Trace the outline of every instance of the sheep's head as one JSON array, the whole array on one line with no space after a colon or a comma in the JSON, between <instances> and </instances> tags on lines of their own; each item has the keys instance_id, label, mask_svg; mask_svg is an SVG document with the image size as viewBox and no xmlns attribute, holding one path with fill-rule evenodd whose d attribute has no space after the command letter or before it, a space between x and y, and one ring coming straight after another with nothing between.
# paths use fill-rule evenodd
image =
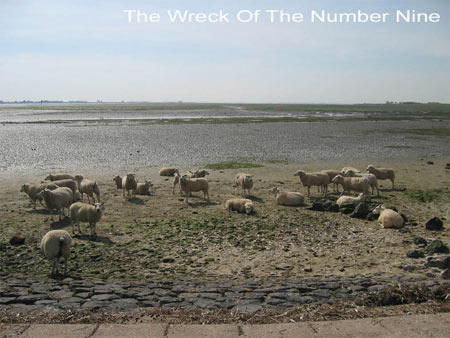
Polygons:
<instances>
[{"instance_id":1,"label":"sheep's head","mask_svg":"<svg viewBox=\"0 0 450 338\"><path fill-rule=\"evenodd\" d=\"M50 174L44 179L47 180L52 180L53 176L54 175Z\"/></svg>"},{"instance_id":2,"label":"sheep's head","mask_svg":"<svg viewBox=\"0 0 450 338\"><path fill-rule=\"evenodd\" d=\"M306 173L305 172L301 170L297 170L294 174L294 176L300 176L298 177L302 178L306 176Z\"/></svg>"},{"instance_id":3,"label":"sheep's head","mask_svg":"<svg viewBox=\"0 0 450 338\"><path fill-rule=\"evenodd\" d=\"M127 181L134 180L135 180L135 175L133 174L127 174Z\"/></svg>"},{"instance_id":4,"label":"sheep's head","mask_svg":"<svg viewBox=\"0 0 450 338\"><path fill-rule=\"evenodd\" d=\"M78 182L79 184L82 180L83 182L84 177L81 175L75 175L74 178L74 180Z\"/></svg>"},{"instance_id":5,"label":"sheep's head","mask_svg":"<svg viewBox=\"0 0 450 338\"><path fill-rule=\"evenodd\" d=\"M24 186L23 184L20 190L20 192L27 192L28 190L29 185L28 184L24 184Z\"/></svg>"},{"instance_id":6,"label":"sheep's head","mask_svg":"<svg viewBox=\"0 0 450 338\"><path fill-rule=\"evenodd\" d=\"M349 177L354 177L355 175L354 171L350 169L348 169L343 173L344 175L342 176Z\"/></svg>"},{"instance_id":7,"label":"sheep's head","mask_svg":"<svg viewBox=\"0 0 450 338\"><path fill-rule=\"evenodd\" d=\"M46 192L47 194L50 190L46 188L42 190L37 194L38 199L39 198L41 199L45 196Z\"/></svg>"},{"instance_id":8,"label":"sheep's head","mask_svg":"<svg viewBox=\"0 0 450 338\"><path fill-rule=\"evenodd\" d=\"M202 170L202 171L206 177L206 175L209 175L209 172L205 170Z\"/></svg>"},{"instance_id":9,"label":"sheep's head","mask_svg":"<svg viewBox=\"0 0 450 338\"><path fill-rule=\"evenodd\" d=\"M248 174L247 173L246 178L247 180L251 182L253 180L253 176Z\"/></svg>"},{"instance_id":10,"label":"sheep's head","mask_svg":"<svg viewBox=\"0 0 450 338\"><path fill-rule=\"evenodd\" d=\"M276 187L273 187L269 189L268 190L269 193L277 194L280 190Z\"/></svg>"},{"instance_id":11,"label":"sheep's head","mask_svg":"<svg viewBox=\"0 0 450 338\"><path fill-rule=\"evenodd\" d=\"M368 165L367 169L365 170L370 173L374 170L374 169L373 165Z\"/></svg>"},{"instance_id":12,"label":"sheep's head","mask_svg":"<svg viewBox=\"0 0 450 338\"><path fill-rule=\"evenodd\" d=\"M102 203L95 203L95 205L94 205L96 213L100 213L104 210L104 206L103 208L104 204Z\"/></svg>"},{"instance_id":13,"label":"sheep's head","mask_svg":"<svg viewBox=\"0 0 450 338\"><path fill-rule=\"evenodd\" d=\"M332 180L333 183L338 183L342 182L344 177L341 175L336 175Z\"/></svg>"},{"instance_id":14,"label":"sheep's head","mask_svg":"<svg viewBox=\"0 0 450 338\"><path fill-rule=\"evenodd\" d=\"M143 181L146 182L144 183L150 187L151 187L154 185L150 182L152 181L148 181L147 180Z\"/></svg>"},{"instance_id":15,"label":"sheep's head","mask_svg":"<svg viewBox=\"0 0 450 338\"><path fill-rule=\"evenodd\" d=\"M245 212L246 214L250 214L253 210L253 203L251 202L247 202L246 204L245 202L244 209L245 207Z\"/></svg>"},{"instance_id":16,"label":"sheep's head","mask_svg":"<svg viewBox=\"0 0 450 338\"><path fill-rule=\"evenodd\" d=\"M385 206L383 205L378 205L377 207L372 210L372 214L377 215L378 215L382 212L381 211L385 209Z\"/></svg>"},{"instance_id":17,"label":"sheep's head","mask_svg":"<svg viewBox=\"0 0 450 338\"><path fill-rule=\"evenodd\" d=\"M113 181L117 183L122 181L122 178L121 177L117 175L117 177L116 175L113 179Z\"/></svg>"},{"instance_id":18,"label":"sheep's head","mask_svg":"<svg viewBox=\"0 0 450 338\"><path fill-rule=\"evenodd\" d=\"M186 181L187 177L188 179L187 174L185 174L181 176L180 179L180 183Z\"/></svg>"}]
</instances>

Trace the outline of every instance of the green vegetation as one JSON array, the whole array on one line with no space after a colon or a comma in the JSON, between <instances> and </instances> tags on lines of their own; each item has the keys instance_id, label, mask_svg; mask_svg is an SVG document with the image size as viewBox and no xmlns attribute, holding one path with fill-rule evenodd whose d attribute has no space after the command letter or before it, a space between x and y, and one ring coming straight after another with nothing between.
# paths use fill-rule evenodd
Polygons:
<instances>
[{"instance_id":1,"label":"green vegetation","mask_svg":"<svg viewBox=\"0 0 450 338\"><path fill-rule=\"evenodd\" d=\"M258 168L263 167L263 165L255 163L244 162L234 161L226 161L228 162L224 162L208 164L205 167L208 169L218 170L229 169L250 168Z\"/></svg>"},{"instance_id":2,"label":"green vegetation","mask_svg":"<svg viewBox=\"0 0 450 338\"><path fill-rule=\"evenodd\" d=\"M444 201L450 201L450 191L449 187L444 189L437 189L429 191L417 190L407 190L405 193L408 198L414 201L421 202Z\"/></svg>"}]
</instances>

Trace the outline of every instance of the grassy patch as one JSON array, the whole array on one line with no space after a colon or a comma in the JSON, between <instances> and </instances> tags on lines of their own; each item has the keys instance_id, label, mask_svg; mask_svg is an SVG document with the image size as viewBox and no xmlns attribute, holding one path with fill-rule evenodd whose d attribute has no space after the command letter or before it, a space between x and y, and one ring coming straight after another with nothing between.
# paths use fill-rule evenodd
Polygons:
<instances>
[{"instance_id":1,"label":"grassy patch","mask_svg":"<svg viewBox=\"0 0 450 338\"><path fill-rule=\"evenodd\" d=\"M228 169L251 168L258 168L263 167L263 165L255 163L246 162L232 161L225 161L227 162L223 162L208 164L206 166L207 169L219 170Z\"/></svg>"},{"instance_id":2,"label":"grassy patch","mask_svg":"<svg viewBox=\"0 0 450 338\"><path fill-rule=\"evenodd\" d=\"M424 202L428 203L434 201L438 201L442 200L446 201L450 201L450 189L446 188L447 189L438 189L429 191L417 190L409 190L405 192L406 195L409 199L420 202Z\"/></svg>"}]
</instances>

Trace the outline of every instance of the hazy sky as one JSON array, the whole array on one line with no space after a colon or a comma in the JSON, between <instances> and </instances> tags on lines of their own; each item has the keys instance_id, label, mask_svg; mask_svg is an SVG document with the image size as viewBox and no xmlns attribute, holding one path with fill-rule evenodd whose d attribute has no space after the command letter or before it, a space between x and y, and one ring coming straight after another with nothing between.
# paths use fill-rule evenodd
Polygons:
<instances>
[{"instance_id":1,"label":"hazy sky","mask_svg":"<svg viewBox=\"0 0 450 338\"><path fill-rule=\"evenodd\" d=\"M293 0L187 1L61 0L0 0L0 100L90 100L119 101L124 100L230 102L284 102L345 103L397 101L432 101L449 102L450 83L449 0L375 0L309 1ZM311 10L331 12L390 12L387 23L310 23ZM287 12L302 12L305 17L302 23L270 23L267 16L261 17L258 23L239 23L234 16L242 9L256 10L281 9ZM229 14L230 23L170 23L166 11L184 10L214 12L221 9ZM441 18L439 23L395 23L395 11L408 9L426 13L438 12ZM123 10L136 9L146 12L160 12L162 21L156 23L129 23Z\"/></svg>"}]
</instances>

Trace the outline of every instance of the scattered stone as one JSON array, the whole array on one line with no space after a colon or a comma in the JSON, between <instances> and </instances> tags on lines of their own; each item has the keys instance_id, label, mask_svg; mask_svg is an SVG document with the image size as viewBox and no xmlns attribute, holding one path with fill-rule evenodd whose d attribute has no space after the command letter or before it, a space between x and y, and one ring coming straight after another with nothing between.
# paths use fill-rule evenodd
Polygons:
<instances>
[{"instance_id":1,"label":"scattered stone","mask_svg":"<svg viewBox=\"0 0 450 338\"><path fill-rule=\"evenodd\" d=\"M11 245L23 245L25 242L25 237L20 233L16 233L9 241Z\"/></svg>"},{"instance_id":2,"label":"scattered stone","mask_svg":"<svg viewBox=\"0 0 450 338\"><path fill-rule=\"evenodd\" d=\"M335 203L334 203L330 206L329 211L332 212L339 212L340 210L339 205L338 205Z\"/></svg>"},{"instance_id":3,"label":"scattered stone","mask_svg":"<svg viewBox=\"0 0 450 338\"><path fill-rule=\"evenodd\" d=\"M445 169L450 169L450 163L447 163Z\"/></svg>"},{"instance_id":4,"label":"scattered stone","mask_svg":"<svg viewBox=\"0 0 450 338\"><path fill-rule=\"evenodd\" d=\"M438 217L434 217L427 221L425 225L427 230L443 230L443 222Z\"/></svg>"},{"instance_id":5,"label":"scattered stone","mask_svg":"<svg viewBox=\"0 0 450 338\"><path fill-rule=\"evenodd\" d=\"M379 215L376 215L371 212L369 214L368 212L367 219L367 220L372 221L374 221L378 219Z\"/></svg>"},{"instance_id":6,"label":"scattered stone","mask_svg":"<svg viewBox=\"0 0 450 338\"><path fill-rule=\"evenodd\" d=\"M406 271L410 272L416 269L416 267L415 266L411 264L408 264L404 266L403 267L402 269Z\"/></svg>"},{"instance_id":7,"label":"scattered stone","mask_svg":"<svg viewBox=\"0 0 450 338\"><path fill-rule=\"evenodd\" d=\"M259 304L239 304L232 309L236 311L236 312L245 313L255 313L262 310L262 306Z\"/></svg>"},{"instance_id":8,"label":"scattered stone","mask_svg":"<svg viewBox=\"0 0 450 338\"><path fill-rule=\"evenodd\" d=\"M324 211L325 209L324 203L320 202L313 202L312 206L308 208L307 209L315 211Z\"/></svg>"},{"instance_id":9,"label":"scattered stone","mask_svg":"<svg viewBox=\"0 0 450 338\"><path fill-rule=\"evenodd\" d=\"M430 165L433 165L435 163L432 161L427 161L426 163Z\"/></svg>"},{"instance_id":10,"label":"scattered stone","mask_svg":"<svg viewBox=\"0 0 450 338\"><path fill-rule=\"evenodd\" d=\"M443 253L449 253L449 249L447 245L445 245L441 240L435 239L437 240L434 240L427 246L426 251L428 254Z\"/></svg>"},{"instance_id":11,"label":"scattered stone","mask_svg":"<svg viewBox=\"0 0 450 338\"><path fill-rule=\"evenodd\" d=\"M445 269L450 268L450 255L437 255L435 256L428 256L426 259L425 267L436 267L441 269Z\"/></svg>"},{"instance_id":12,"label":"scattered stone","mask_svg":"<svg viewBox=\"0 0 450 338\"><path fill-rule=\"evenodd\" d=\"M304 271L307 272L312 272L312 268L304 268Z\"/></svg>"},{"instance_id":13,"label":"scattered stone","mask_svg":"<svg viewBox=\"0 0 450 338\"><path fill-rule=\"evenodd\" d=\"M418 250L414 249L413 250L409 250L406 252L406 256L410 258L420 258L424 257L424 252L422 250Z\"/></svg>"},{"instance_id":14,"label":"scattered stone","mask_svg":"<svg viewBox=\"0 0 450 338\"><path fill-rule=\"evenodd\" d=\"M414 244L419 245L427 245L427 242L425 238L419 236L415 236L413 242L414 240Z\"/></svg>"},{"instance_id":15,"label":"scattered stone","mask_svg":"<svg viewBox=\"0 0 450 338\"><path fill-rule=\"evenodd\" d=\"M351 213L350 217L354 218L365 219L369 213L370 212L369 207L366 203L359 203L356 207L354 211Z\"/></svg>"},{"instance_id":16,"label":"scattered stone","mask_svg":"<svg viewBox=\"0 0 450 338\"><path fill-rule=\"evenodd\" d=\"M443 271L442 271L440 275L442 279L449 280L450 278L450 269L446 268L448 269L446 269Z\"/></svg>"},{"instance_id":17,"label":"scattered stone","mask_svg":"<svg viewBox=\"0 0 450 338\"><path fill-rule=\"evenodd\" d=\"M350 214L354 211L355 207L352 203L345 203L340 206L340 212L343 214Z\"/></svg>"}]
</instances>

